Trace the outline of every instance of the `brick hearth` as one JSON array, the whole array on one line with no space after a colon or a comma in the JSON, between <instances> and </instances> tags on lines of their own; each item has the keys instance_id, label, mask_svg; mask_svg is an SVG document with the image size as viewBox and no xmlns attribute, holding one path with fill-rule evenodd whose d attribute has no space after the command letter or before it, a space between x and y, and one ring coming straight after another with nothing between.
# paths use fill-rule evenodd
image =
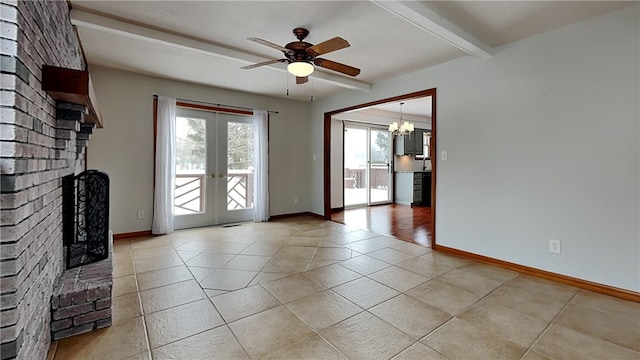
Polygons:
<instances>
[{"instance_id":1,"label":"brick hearth","mask_svg":"<svg viewBox=\"0 0 640 360\"><path fill-rule=\"evenodd\" d=\"M55 286L51 304L52 312L52 320L51 325L52 341L102 328L112 324L111 298L112 294L112 265L111 256L109 258L95 263L64 271Z\"/></svg>"}]
</instances>

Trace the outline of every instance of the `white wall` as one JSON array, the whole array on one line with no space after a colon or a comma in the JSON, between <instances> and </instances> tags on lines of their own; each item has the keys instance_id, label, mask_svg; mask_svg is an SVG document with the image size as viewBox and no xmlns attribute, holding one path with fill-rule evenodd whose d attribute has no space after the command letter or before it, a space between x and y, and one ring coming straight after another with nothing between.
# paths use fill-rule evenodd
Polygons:
<instances>
[{"instance_id":1,"label":"white wall","mask_svg":"<svg viewBox=\"0 0 640 360\"><path fill-rule=\"evenodd\" d=\"M104 118L104 128L95 130L88 149L88 167L105 171L110 175L111 185L110 223L114 234L150 230L153 202L153 94L253 108L259 108L280 111L270 116L270 214L275 215L304 212L309 210L309 165L312 160L307 143L310 131L310 107L308 103L255 95L145 76L99 67L90 67L91 75L100 104L99 108ZM142 220L137 220L137 210L145 210L146 217ZM294 195L301 199L298 205L293 204Z\"/></svg>"},{"instance_id":2,"label":"white wall","mask_svg":"<svg viewBox=\"0 0 640 360\"><path fill-rule=\"evenodd\" d=\"M344 127L342 121L334 118L332 118L331 125L331 134L332 138L331 147L331 183L331 208L334 209L344 207L344 158L343 154L344 144Z\"/></svg>"},{"instance_id":3,"label":"white wall","mask_svg":"<svg viewBox=\"0 0 640 360\"><path fill-rule=\"evenodd\" d=\"M640 113L638 102L640 95L640 12L638 3L618 11L504 46L493 58L483 60L467 57L376 84L369 93L350 92L317 101L312 104L312 133L322 134L323 112L424 89L437 88L437 152L448 150L449 161L437 161L437 244L629 290L640 291L640 147ZM322 164L319 160L311 169L312 193L311 210L323 213L322 183ZM562 255L548 253L549 238L562 240ZM322 137L312 137L311 151L322 154Z\"/></svg>"}]
</instances>

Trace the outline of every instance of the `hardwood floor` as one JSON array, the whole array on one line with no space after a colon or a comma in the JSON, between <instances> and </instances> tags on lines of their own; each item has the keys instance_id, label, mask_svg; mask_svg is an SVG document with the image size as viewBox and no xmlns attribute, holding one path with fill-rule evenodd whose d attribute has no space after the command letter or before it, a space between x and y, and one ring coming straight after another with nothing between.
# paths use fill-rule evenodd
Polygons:
<instances>
[{"instance_id":1,"label":"hardwood floor","mask_svg":"<svg viewBox=\"0 0 640 360\"><path fill-rule=\"evenodd\" d=\"M431 212L431 207L413 207L405 205L390 204L350 209L333 213L331 217L332 221L338 222L350 226L368 229L379 234L392 235L399 239L410 242L430 247L432 235Z\"/></svg>"}]
</instances>

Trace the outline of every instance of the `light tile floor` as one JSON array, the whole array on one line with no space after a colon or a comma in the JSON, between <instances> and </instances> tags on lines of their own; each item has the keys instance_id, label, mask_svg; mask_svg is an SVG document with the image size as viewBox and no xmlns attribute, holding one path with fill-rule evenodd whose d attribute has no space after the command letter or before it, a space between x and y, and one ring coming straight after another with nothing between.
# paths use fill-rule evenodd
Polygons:
<instances>
[{"instance_id":1,"label":"light tile floor","mask_svg":"<svg viewBox=\"0 0 640 360\"><path fill-rule=\"evenodd\" d=\"M113 325L108 328L62 340L52 345L55 359L466 359L640 359L640 304L622 300L432 251L424 247L308 216L265 223L246 223L232 227L213 227L178 231L170 235L116 242L114 249Z\"/></svg>"}]
</instances>

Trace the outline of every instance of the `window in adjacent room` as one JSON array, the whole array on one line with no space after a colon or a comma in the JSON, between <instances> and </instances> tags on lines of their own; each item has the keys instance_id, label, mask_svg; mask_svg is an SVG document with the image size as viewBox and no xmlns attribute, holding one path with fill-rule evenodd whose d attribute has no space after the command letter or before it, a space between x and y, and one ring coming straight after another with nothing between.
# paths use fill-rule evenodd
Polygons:
<instances>
[{"instance_id":1,"label":"window in adjacent room","mask_svg":"<svg viewBox=\"0 0 640 360\"><path fill-rule=\"evenodd\" d=\"M423 155L416 155L416 159L430 159L430 149L431 135L431 131L429 130L423 132L423 143L422 141L423 147Z\"/></svg>"}]
</instances>

